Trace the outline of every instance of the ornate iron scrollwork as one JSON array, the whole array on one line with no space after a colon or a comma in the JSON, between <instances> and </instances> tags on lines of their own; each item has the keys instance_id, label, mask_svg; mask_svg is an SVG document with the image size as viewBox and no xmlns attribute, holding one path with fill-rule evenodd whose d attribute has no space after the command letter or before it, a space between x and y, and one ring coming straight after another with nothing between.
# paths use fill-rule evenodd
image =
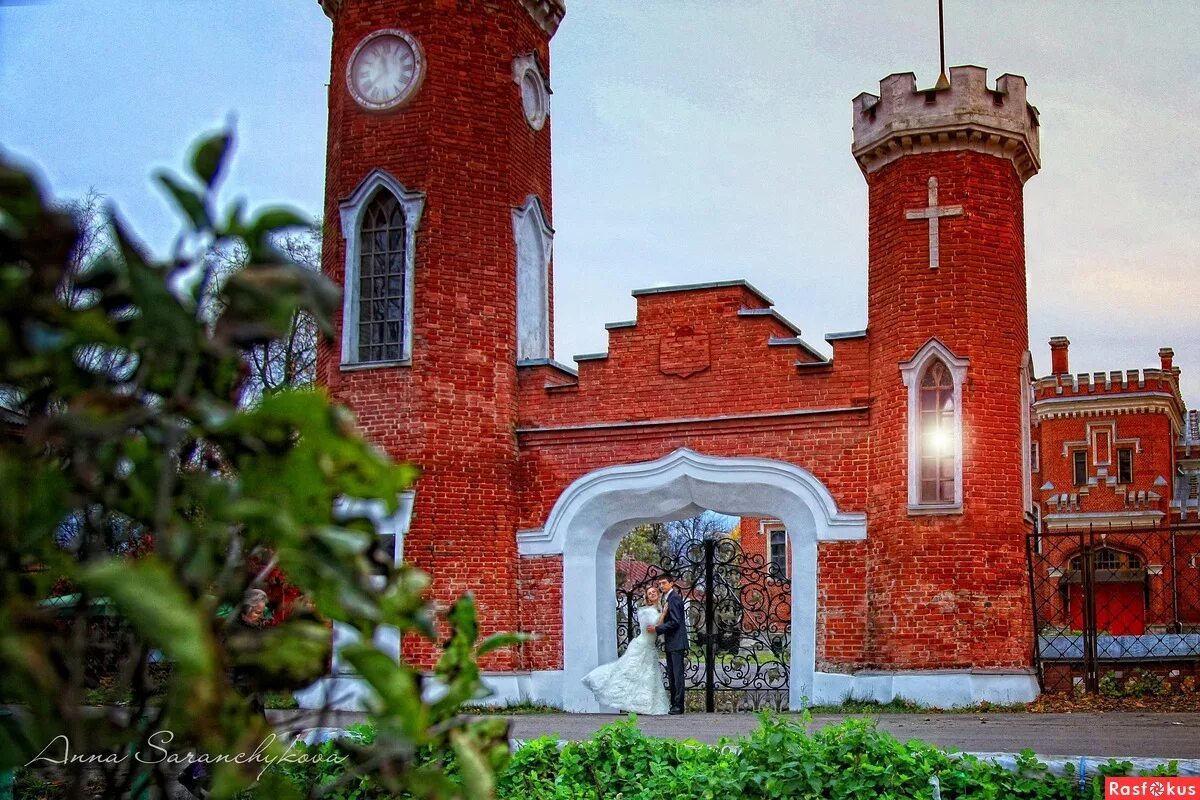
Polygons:
<instances>
[{"instance_id":1,"label":"ornate iron scrollwork","mask_svg":"<svg viewBox=\"0 0 1200 800\"><path fill-rule=\"evenodd\" d=\"M672 574L685 602L691 645L684 671L690 706L699 707L701 693L705 710L742 710L769 707L779 710L787 707L790 672L790 582L767 564L764 556L745 552L738 541L730 538L696 538L674 543L674 555L659 566L652 566L638 583L617 589L617 650L622 651L638 630L635 610L646 588L655 584L664 572Z\"/></svg>"}]
</instances>

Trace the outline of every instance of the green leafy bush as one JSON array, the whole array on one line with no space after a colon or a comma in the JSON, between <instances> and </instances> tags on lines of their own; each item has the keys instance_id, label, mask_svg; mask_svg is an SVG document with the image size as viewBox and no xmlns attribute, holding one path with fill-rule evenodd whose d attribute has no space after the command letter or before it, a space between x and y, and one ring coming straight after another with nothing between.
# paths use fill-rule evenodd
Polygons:
<instances>
[{"instance_id":1,"label":"green leafy bush","mask_svg":"<svg viewBox=\"0 0 1200 800\"><path fill-rule=\"evenodd\" d=\"M525 742L498 775L496 796L505 800L728 800L735 798L816 798L838 800L933 798L935 782L942 798L974 800L1074 800L1079 797L1079 781L1072 768L1063 776L1055 776L1027 750L1018 756L1014 770L962 754L951 754L919 741L901 742L864 720L852 719L808 735L806 731L807 715L801 719L763 715L758 729L748 736L714 745L646 737L632 719L607 725L585 741L561 743L551 736ZM1089 792L1091 797L1102 798L1102 776L1133 774L1130 762L1109 761L1090 775ZM337 800L386 797L370 780L337 789L328 796ZM1152 774L1176 774L1174 763L1157 768ZM314 747L335 750L340 745L330 742ZM334 779L332 773L323 779L328 787Z\"/></svg>"},{"instance_id":2,"label":"green leafy bush","mask_svg":"<svg viewBox=\"0 0 1200 800\"><path fill-rule=\"evenodd\" d=\"M216 191L232 138L225 132L197 143L186 178L162 172L156 179L180 212L183 227L169 260L154 260L114 215L110 220L112 246L80 270L74 255L80 246L80 221L48 200L30 173L0 160L0 472L0 697L23 708L0 727L0 770L25 763L62 735L74 754L112 757L108 764L66 764L52 779L76 796L124 796L149 781L163 791L180 767L162 759L147 766L129 755L158 752L147 746L160 732L171 732L170 753L228 755L253 752L271 731L228 679L235 666L262 692L285 692L308 684L327 670L331 620L352 627L369 644L382 626L436 641L423 574L388 559L369 521L334 517L336 498L380 498L393 510L417 469L392 463L358 434L353 417L319 390L269 389L254 405L243 403L247 353L287 334L299 314L311 315L327 336L339 293L322 275L294 263L275 246L281 232L304 222L283 208L248 214L242 202L220 210ZM476 656L517 639L500 635L478 645L474 604L466 597L449 609L449 642L434 672L448 691L434 703L422 701L423 671L363 643L342 652L375 693L374 737L351 748L338 778L434 797L459 791L440 769L453 752L457 779L476 797L491 795L494 771L507 757L505 720L470 722L459 709L482 692ZM307 602L256 638L232 635L219 609L235 605L278 567ZM103 612L127 640L117 673L104 686L88 685L85 667L90 621ZM254 781L259 766L216 768L213 795L229 797ZM271 771L260 788L276 800L296 795L303 784ZM245 266L220 281L217 256L227 247L245 253ZM123 712L98 714L83 705L98 698L122 701ZM22 779L31 787L43 778L25 769Z\"/></svg>"},{"instance_id":3,"label":"green leafy bush","mask_svg":"<svg viewBox=\"0 0 1200 800\"><path fill-rule=\"evenodd\" d=\"M1099 677L1098 686L1099 694L1104 697L1117 698L1141 698L1169 694L1171 690L1170 682L1155 673L1136 667L1124 679L1112 670Z\"/></svg>"}]
</instances>

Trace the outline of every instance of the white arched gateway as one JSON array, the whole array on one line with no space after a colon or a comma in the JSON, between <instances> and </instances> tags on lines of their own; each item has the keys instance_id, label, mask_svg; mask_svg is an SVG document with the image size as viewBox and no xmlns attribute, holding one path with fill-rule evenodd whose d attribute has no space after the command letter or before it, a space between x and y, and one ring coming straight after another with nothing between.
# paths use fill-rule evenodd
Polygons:
<instances>
[{"instance_id":1,"label":"white arched gateway","mask_svg":"<svg viewBox=\"0 0 1200 800\"><path fill-rule=\"evenodd\" d=\"M522 556L563 555L563 669L561 691L563 709L571 711L596 711L600 707L579 680L597 665L616 658L614 554L620 541L634 525L680 518L708 509L735 516L766 516L782 520L788 533L792 575L790 708L800 708L804 698L814 699L817 580L817 542L866 539L866 514L840 512L829 490L809 472L789 463L758 458L729 458L706 456L684 448L655 461L608 467L584 475L566 488L555 504L543 529L520 532L518 540Z\"/></svg>"}]
</instances>

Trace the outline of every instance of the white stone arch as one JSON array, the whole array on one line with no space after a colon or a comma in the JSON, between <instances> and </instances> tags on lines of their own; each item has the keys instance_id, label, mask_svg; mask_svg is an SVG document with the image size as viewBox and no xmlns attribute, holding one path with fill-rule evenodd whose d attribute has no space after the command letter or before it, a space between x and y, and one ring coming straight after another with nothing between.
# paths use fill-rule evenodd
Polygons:
<instances>
[{"instance_id":1,"label":"white stone arch","mask_svg":"<svg viewBox=\"0 0 1200 800\"><path fill-rule=\"evenodd\" d=\"M794 465L769 459L713 457L683 448L655 461L615 466L593 471L575 481L560 495L543 529L519 534L521 555L563 555L563 663L562 704L567 711L597 711L600 707L579 680L597 665L615 659L615 552L620 540L634 525L683 517L708 509L731 515L772 517L782 520L788 532L792 574L790 708L799 709L804 697L814 698L817 579L817 542L866 539L866 514L840 512L829 490L809 472Z\"/></svg>"}]
</instances>

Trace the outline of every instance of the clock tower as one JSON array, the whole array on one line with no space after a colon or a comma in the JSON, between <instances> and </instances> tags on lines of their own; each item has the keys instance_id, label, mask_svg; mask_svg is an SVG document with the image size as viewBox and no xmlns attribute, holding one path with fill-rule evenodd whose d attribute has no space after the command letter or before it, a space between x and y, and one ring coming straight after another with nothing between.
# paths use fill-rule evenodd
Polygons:
<instances>
[{"instance_id":1,"label":"clock tower","mask_svg":"<svg viewBox=\"0 0 1200 800\"><path fill-rule=\"evenodd\" d=\"M415 463L422 469L402 550L407 561L434 573L433 597L444 601L468 591L476 596L483 634L517 627L517 365L551 358L552 315L549 42L565 11L559 0L319 0L333 26L329 108L323 271L345 291L335 341L319 346L318 381L353 410L368 439L397 459ZM489 667L516 668L512 654L500 654ZM427 664L432 649L407 654Z\"/></svg>"}]
</instances>

